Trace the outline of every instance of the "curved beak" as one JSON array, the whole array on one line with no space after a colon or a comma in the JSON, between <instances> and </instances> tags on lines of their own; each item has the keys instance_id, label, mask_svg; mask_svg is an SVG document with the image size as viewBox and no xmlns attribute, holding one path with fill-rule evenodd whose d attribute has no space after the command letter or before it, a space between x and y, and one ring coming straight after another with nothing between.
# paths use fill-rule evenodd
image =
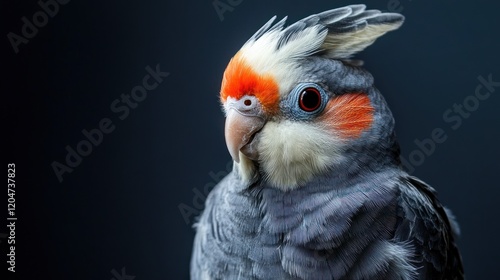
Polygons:
<instances>
[{"instance_id":1,"label":"curved beak","mask_svg":"<svg viewBox=\"0 0 500 280\"><path fill-rule=\"evenodd\" d=\"M264 125L266 121L263 116L260 104L256 98L252 96L245 96L239 100L236 100L228 98L226 106L227 106L225 128L225 134L226 144L233 160L239 163L240 159L239 153L244 147L252 142L254 136Z\"/></svg>"}]
</instances>

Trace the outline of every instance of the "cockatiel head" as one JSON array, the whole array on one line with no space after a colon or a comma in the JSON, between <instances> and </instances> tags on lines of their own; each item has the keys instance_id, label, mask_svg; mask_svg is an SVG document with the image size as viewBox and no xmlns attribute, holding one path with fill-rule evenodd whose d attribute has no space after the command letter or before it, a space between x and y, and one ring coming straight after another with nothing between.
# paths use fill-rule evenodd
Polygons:
<instances>
[{"instance_id":1,"label":"cockatiel head","mask_svg":"<svg viewBox=\"0 0 500 280\"><path fill-rule=\"evenodd\" d=\"M252 36L231 60L224 73L221 91L221 99L226 116L225 136L229 151L235 162L235 168L243 180L262 179L272 186L285 190L291 190L305 184L315 176L325 172L354 173L361 167L382 161L397 163L398 146L394 136L394 120L383 98L373 86L373 77L349 58L371 44L380 36L399 27L404 19L402 15L365 9L365 5L353 5L310 16L284 28L286 18L273 25L274 17Z\"/></svg>"}]
</instances>

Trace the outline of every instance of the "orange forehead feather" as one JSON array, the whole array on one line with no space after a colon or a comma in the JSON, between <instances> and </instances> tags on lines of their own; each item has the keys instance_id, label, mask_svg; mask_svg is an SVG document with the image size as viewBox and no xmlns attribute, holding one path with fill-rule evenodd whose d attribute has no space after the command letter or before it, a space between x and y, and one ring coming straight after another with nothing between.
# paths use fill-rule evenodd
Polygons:
<instances>
[{"instance_id":1,"label":"orange forehead feather","mask_svg":"<svg viewBox=\"0 0 500 280\"><path fill-rule=\"evenodd\" d=\"M228 97L239 99L245 95L252 95L258 98L265 111L270 112L274 112L278 110L279 96L279 87L273 76L266 74L259 74L245 61L240 52L238 52L230 61L224 73L221 90L221 101L225 102Z\"/></svg>"}]
</instances>

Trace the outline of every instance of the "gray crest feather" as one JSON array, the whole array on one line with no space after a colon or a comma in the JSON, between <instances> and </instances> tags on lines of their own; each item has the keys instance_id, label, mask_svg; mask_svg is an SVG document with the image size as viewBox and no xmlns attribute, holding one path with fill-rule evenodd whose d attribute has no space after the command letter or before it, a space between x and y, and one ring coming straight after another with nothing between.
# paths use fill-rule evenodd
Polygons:
<instances>
[{"instance_id":1,"label":"gray crest feather","mask_svg":"<svg viewBox=\"0 0 500 280\"><path fill-rule=\"evenodd\" d=\"M352 5L344 7L330 10L317 14L312 15L296 22L285 28L284 27L287 17L272 25L276 19L276 15L262 27L249 39L247 43L260 39L265 33L278 32L276 47L277 51L287 45L301 36L304 36L305 32L316 32L318 37L324 36L322 44L316 49L302 52L306 55L319 54L326 57L336 59L346 59L370 45L379 37L389 31L397 29L402 25L404 18L402 15L395 13L383 13L378 10L366 10L366 5Z\"/></svg>"}]
</instances>

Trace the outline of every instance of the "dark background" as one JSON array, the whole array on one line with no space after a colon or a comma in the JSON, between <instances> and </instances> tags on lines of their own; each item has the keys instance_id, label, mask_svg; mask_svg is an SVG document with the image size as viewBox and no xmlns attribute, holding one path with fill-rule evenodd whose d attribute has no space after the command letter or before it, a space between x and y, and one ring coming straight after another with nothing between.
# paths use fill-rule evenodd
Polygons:
<instances>
[{"instance_id":1,"label":"dark background","mask_svg":"<svg viewBox=\"0 0 500 280\"><path fill-rule=\"evenodd\" d=\"M1 72L3 163L16 163L16 214L18 218L16 230L16 275L21 279L119 279L122 272L137 279L187 279L193 236L192 222L204 193L225 174L230 157L225 146L223 134L223 118L218 101L218 92L223 71L229 60L245 41L273 15L288 16L291 23L313 13L354 3L350 1L225 1L236 5L219 17L212 1L73 1L60 6L58 13L15 53L7 37L9 31L21 35L23 15L31 20L34 13L42 9L35 1L2 1L0 5L2 44ZM414 141L430 137L433 129L442 128L448 137L412 172L436 188L442 201L454 211L461 225L462 235L459 241L468 279L489 279L498 274L500 251L498 240L499 195L500 119L497 114L500 103L500 86L454 130L442 117L445 112L474 94L480 75L500 82L499 1L462 1L385 0L369 2L368 8L384 10L400 10L407 18L402 28L381 38L358 57L365 60L365 67L374 75L377 86L389 102L397 122L397 131L405 159L418 148ZM81 130L94 130L103 118L110 118L115 128L88 156L59 182L51 166L54 161L65 164L67 144L75 149L79 142L86 139ZM157 65L170 75L122 120L109 107L113 101L142 83L148 65L153 68ZM2 271L6 271L7 239L0 239ZM0 205L7 208L6 195ZM193 212L182 215L180 209ZM2 225L0 235L8 230Z\"/></svg>"}]
</instances>

